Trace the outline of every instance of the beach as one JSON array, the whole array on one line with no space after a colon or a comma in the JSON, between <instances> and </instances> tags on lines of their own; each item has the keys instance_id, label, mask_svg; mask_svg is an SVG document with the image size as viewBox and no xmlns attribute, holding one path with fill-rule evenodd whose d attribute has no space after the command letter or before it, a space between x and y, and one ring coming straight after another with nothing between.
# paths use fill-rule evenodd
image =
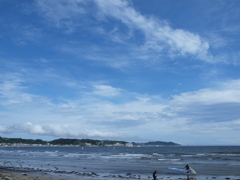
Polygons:
<instances>
[{"instance_id":1,"label":"beach","mask_svg":"<svg viewBox=\"0 0 240 180\"><path fill-rule=\"evenodd\" d=\"M23 173L18 171L8 170L0 169L0 180L57 180L70 179L67 177L62 177L62 175L56 176L58 175L42 174L34 172L33 173L31 172ZM74 180L73 178L72 180Z\"/></svg>"},{"instance_id":2,"label":"beach","mask_svg":"<svg viewBox=\"0 0 240 180\"><path fill-rule=\"evenodd\" d=\"M140 147L135 147L85 147L83 151L81 147L2 147L0 150L0 179L18 179L22 180L41 179L63 180L66 179L73 180L77 179L86 180L92 179L105 180L136 179L149 180L153 179L152 174L156 169L159 180L206 180L240 180L240 147ZM188 163L197 173L197 175L191 175L187 176L187 174L169 169L169 167L182 168Z\"/></svg>"},{"instance_id":3,"label":"beach","mask_svg":"<svg viewBox=\"0 0 240 180\"><path fill-rule=\"evenodd\" d=\"M103 176L94 174L84 175L79 175L65 174L61 173L61 174L56 173L36 172L37 171L32 172L28 171L29 172L24 172L16 170L14 170L0 169L0 180L88 180L92 179L93 180L110 180L131 179L145 179L147 178L141 178L141 175L128 175L126 174L125 176L119 175L113 175ZM163 175L158 175L158 180L240 180L240 177L234 176L207 176L199 175L201 176L193 175L188 175L190 176L184 175L169 175L171 176ZM147 179L152 180L153 179L150 173Z\"/></svg>"}]
</instances>

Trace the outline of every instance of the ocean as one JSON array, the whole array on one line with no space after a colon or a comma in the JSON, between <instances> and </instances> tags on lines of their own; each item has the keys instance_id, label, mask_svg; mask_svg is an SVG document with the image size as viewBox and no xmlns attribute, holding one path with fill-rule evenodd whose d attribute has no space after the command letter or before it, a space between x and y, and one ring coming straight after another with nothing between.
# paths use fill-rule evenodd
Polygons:
<instances>
[{"instance_id":1,"label":"ocean","mask_svg":"<svg viewBox=\"0 0 240 180\"><path fill-rule=\"evenodd\" d=\"M43 173L55 173L70 174L74 176L90 176L88 177L98 176L98 179L126 178L145 179L152 179L152 174L156 169L158 177L177 177L186 176L182 173L167 168L169 167L183 168L187 164L194 169L197 173L196 177L233 177L238 180L240 176L240 146L183 146L161 147L84 147L84 149L81 147L48 147L40 146L38 147L0 147L0 167L22 171L34 171Z\"/></svg>"}]
</instances>

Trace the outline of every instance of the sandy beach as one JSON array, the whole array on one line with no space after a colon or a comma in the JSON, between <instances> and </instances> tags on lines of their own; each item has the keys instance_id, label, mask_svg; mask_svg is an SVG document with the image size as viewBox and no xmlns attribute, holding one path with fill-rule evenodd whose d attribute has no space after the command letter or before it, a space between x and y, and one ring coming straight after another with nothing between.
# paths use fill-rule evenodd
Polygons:
<instances>
[{"instance_id":1,"label":"sandy beach","mask_svg":"<svg viewBox=\"0 0 240 180\"><path fill-rule=\"evenodd\" d=\"M102 176L95 175L89 176L74 176L66 174L51 173L41 172L25 172L12 170L4 169L0 169L0 180L86 180L93 179L104 180L110 180L131 179L147 179L145 178L140 178L142 177L138 175L130 176L126 176L124 177L116 175ZM197 176L177 175L169 175L171 176L163 175L165 176L158 175L158 180L240 180L240 177L232 176ZM146 178L150 180L152 180L153 179L151 175L150 175Z\"/></svg>"},{"instance_id":2,"label":"sandy beach","mask_svg":"<svg viewBox=\"0 0 240 180\"><path fill-rule=\"evenodd\" d=\"M10 170L0 169L0 180L74 180L81 179L83 178L78 178L70 177L66 175L64 175L45 173L27 172L14 171Z\"/></svg>"}]
</instances>

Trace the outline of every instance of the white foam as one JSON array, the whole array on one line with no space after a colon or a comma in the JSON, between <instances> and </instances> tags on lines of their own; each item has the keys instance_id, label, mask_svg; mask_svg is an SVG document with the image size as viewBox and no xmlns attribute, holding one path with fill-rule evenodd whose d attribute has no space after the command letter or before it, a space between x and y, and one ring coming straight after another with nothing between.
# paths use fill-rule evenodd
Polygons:
<instances>
[{"instance_id":1,"label":"white foam","mask_svg":"<svg viewBox=\"0 0 240 180\"><path fill-rule=\"evenodd\" d=\"M164 154L154 153L152 154L155 156L164 156Z\"/></svg>"},{"instance_id":2,"label":"white foam","mask_svg":"<svg viewBox=\"0 0 240 180\"><path fill-rule=\"evenodd\" d=\"M183 159L157 159L160 161L181 161Z\"/></svg>"},{"instance_id":3,"label":"white foam","mask_svg":"<svg viewBox=\"0 0 240 180\"><path fill-rule=\"evenodd\" d=\"M119 153L118 155L100 156L100 158L107 159L136 159L145 158L149 158L153 157L151 155L141 154L135 154L123 153Z\"/></svg>"}]
</instances>

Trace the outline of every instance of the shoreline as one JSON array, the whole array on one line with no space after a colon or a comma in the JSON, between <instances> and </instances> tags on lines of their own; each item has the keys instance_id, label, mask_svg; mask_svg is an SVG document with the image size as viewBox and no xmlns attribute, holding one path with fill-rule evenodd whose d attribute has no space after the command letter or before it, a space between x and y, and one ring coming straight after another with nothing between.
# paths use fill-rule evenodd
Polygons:
<instances>
[{"instance_id":1,"label":"shoreline","mask_svg":"<svg viewBox=\"0 0 240 180\"><path fill-rule=\"evenodd\" d=\"M0 180L11 180L15 179L26 180L36 180L40 179L47 180L62 180L66 179L73 180L77 179L86 180L94 179L101 180L133 180L137 179L146 180L153 180L153 173L156 169L158 180L240 180L239 162L240 154L240 147L190 147L141 148L108 148L102 147L97 149L93 148L87 148L83 150L75 147L63 148L51 148L47 147L41 148L22 148L10 147L8 148L0 148L1 153L0 168ZM175 171L168 167L180 168L190 163L192 168L197 172L197 175L188 175L183 172Z\"/></svg>"},{"instance_id":2,"label":"shoreline","mask_svg":"<svg viewBox=\"0 0 240 180\"><path fill-rule=\"evenodd\" d=\"M102 175L94 173L94 172L86 174L76 174L73 172L55 172L35 171L25 170L9 169L1 167L0 170L0 180L88 180L92 179L103 180L110 180L131 179L136 179L153 180L152 175L153 174L149 174L149 175L144 177L140 175L132 174L129 173L124 175L113 175L115 174ZM212 176L194 175L178 174L180 175L174 174L176 175L164 174L159 174L157 178L157 180L240 180L240 176Z\"/></svg>"},{"instance_id":3,"label":"shoreline","mask_svg":"<svg viewBox=\"0 0 240 180\"><path fill-rule=\"evenodd\" d=\"M74 179L55 174L53 175L47 173L31 172L31 171L29 172L16 170L12 170L4 169L0 168L0 180L65 180L63 179L76 180Z\"/></svg>"}]
</instances>

